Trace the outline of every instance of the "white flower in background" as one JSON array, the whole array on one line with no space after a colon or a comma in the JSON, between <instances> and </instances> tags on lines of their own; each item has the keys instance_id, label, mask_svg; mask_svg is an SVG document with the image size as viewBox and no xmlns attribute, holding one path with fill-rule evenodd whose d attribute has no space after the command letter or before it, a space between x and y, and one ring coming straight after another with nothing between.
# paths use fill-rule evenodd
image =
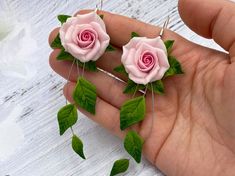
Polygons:
<instances>
[{"instance_id":1,"label":"white flower in background","mask_svg":"<svg viewBox=\"0 0 235 176\"><path fill-rule=\"evenodd\" d=\"M14 16L8 12L0 12L0 76L3 75L7 77L13 77L22 78L27 80L31 78L36 74L36 70L32 63L32 60L35 59L35 53L37 49L36 41L32 38L31 34L30 26L26 23L19 22Z\"/></svg>"}]
</instances>

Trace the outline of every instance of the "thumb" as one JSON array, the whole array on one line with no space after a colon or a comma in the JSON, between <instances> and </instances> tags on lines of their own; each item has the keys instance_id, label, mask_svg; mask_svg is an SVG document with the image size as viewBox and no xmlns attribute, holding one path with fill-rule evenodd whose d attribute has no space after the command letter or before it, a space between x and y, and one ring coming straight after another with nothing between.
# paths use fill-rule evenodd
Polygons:
<instances>
[{"instance_id":1,"label":"thumb","mask_svg":"<svg viewBox=\"0 0 235 176\"><path fill-rule=\"evenodd\" d=\"M234 34L235 28L235 3L227 0L179 0L179 12L184 22L194 31L200 35L207 38L211 38L227 51L229 51L230 57L233 58L233 62L235 62L235 32Z\"/></svg>"}]
</instances>

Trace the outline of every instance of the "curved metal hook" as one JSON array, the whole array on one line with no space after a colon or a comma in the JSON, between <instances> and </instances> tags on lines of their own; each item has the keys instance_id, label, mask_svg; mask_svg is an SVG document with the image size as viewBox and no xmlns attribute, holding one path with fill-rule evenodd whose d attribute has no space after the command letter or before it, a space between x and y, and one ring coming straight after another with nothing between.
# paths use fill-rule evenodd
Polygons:
<instances>
[{"instance_id":1,"label":"curved metal hook","mask_svg":"<svg viewBox=\"0 0 235 176\"><path fill-rule=\"evenodd\" d=\"M167 18L163 25L163 26L160 32L159 37L160 35L161 39L164 34L164 29L167 28L168 25L170 21L170 17L168 15Z\"/></svg>"},{"instance_id":2,"label":"curved metal hook","mask_svg":"<svg viewBox=\"0 0 235 176\"><path fill-rule=\"evenodd\" d=\"M100 10L104 9L103 8L103 0L100 0L99 4L96 4L95 12L97 12L99 9L99 7L98 7L100 4Z\"/></svg>"}]
</instances>

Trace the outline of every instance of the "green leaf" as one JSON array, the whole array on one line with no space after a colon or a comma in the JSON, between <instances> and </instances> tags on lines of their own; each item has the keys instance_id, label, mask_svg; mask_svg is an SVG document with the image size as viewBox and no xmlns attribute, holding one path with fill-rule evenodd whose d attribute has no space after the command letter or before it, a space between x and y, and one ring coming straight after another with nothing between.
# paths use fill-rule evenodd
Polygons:
<instances>
[{"instance_id":1,"label":"green leaf","mask_svg":"<svg viewBox=\"0 0 235 176\"><path fill-rule=\"evenodd\" d=\"M129 131L126 136L124 140L124 147L127 152L134 158L137 163L140 163L141 159L142 149L144 141L135 131Z\"/></svg>"},{"instance_id":2,"label":"green leaf","mask_svg":"<svg viewBox=\"0 0 235 176\"><path fill-rule=\"evenodd\" d=\"M143 120L145 116L146 107L145 102L145 98L146 97L142 96L130 100L124 103L125 104L121 107L120 116L120 129L123 130L124 130L134 124L139 122Z\"/></svg>"},{"instance_id":3,"label":"green leaf","mask_svg":"<svg viewBox=\"0 0 235 176\"><path fill-rule=\"evenodd\" d=\"M140 36L138 33L134 32L131 33L131 38L137 37L141 37Z\"/></svg>"},{"instance_id":4,"label":"green leaf","mask_svg":"<svg viewBox=\"0 0 235 176\"><path fill-rule=\"evenodd\" d=\"M61 23L62 24L66 22L68 18L72 17L68 15L58 15L57 17L58 19Z\"/></svg>"},{"instance_id":5,"label":"green leaf","mask_svg":"<svg viewBox=\"0 0 235 176\"><path fill-rule=\"evenodd\" d=\"M58 61L59 60L62 61L62 60L73 61L75 59L71 54L67 52L63 49L62 48L58 56L56 57Z\"/></svg>"},{"instance_id":6,"label":"green leaf","mask_svg":"<svg viewBox=\"0 0 235 176\"><path fill-rule=\"evenodd\" d=\"M124 65L121 65L115 68L114 69L115 72L121 73L126 75L127 77L128 75L128 74L125 69Z\"/></svg>"},{"instance_id":7,"label":"green leaf","mask_svg":"<svg viewBox=\"0 0 235 176\"><path fill-rule=\"evenodd\" d=\"M77 121L78 116L77 114L77 110L75 106L75 105L70 104L65 106L61 109L60 109L57 115L58 123L59 123L60 135L63 135L66 130L74 125Z\"/></svg>"},{"instance_id":8,"label":"green leaf","mask_svg":"<svg viewBox=\"0 0 235 176\"><path fill-rule=\"evenodd\" d=\"M122 159L115 161L112 168L110 176L114 176L118 174L126 172L129 166L129 160L127 159Z\"/></svg>"},{"instance_id":9,"label":"green leaf","mask_svg":"<svg viewBox=\"0 0 235 176\"><path fill-rule=\"evenodd\" d=\"M83 151L83 144L81 140L75 135L73 135L72 140L72 147L73 149L81 158L86 159Z\"/></svg>"},{"instance_id":10,"label":"green leaf","mask_svg":"<svg viewBox=\"0 0 235 176\"><path fill-rule=\"evenodd\" d=\"M132 94L136 92L138 88L138 84L137 84L131 80L129 78L126 86L123 92L123 93L128 94Z\"/></svg>"},{"instance_id":11,"label":"green leaf","mask_svg":"<svg viewBox=\"0 0 235 176\"><path fill-rule=\"evenodd\" d=\"M61 43L60 37L58 33L56 37L54 40L51 44L50 46L53 48L58 48L62 49L63 47Z\"/></svg>"},{"instance_id":12,"label":"green leaf","mask_svg":"<svg viewBox=\"0 0 235 176\"><path fill-rule=\"evenodd\" d=\"M115 51L116 50L110 43L106 49L106 53L107 52Z\"/></svg>"},{"instance_id":13,"label":"green leaf","mask_svg":"<svg viewBox=\"0 0 235 176\"><path fill-rule=\"evenodd\" d=\"M104 19L104 15L102 14L99 15L102 20Z\"/></svg>"},{"instance_id":14,"label":"green leaf","mask_svg":"<svg viewBox=\"0 0 235 176\"><path fill-rule=\"evenodd\" d=\"M90 62L86 62L85 65L85 69L90 71L95 72L98 70L96 64L96 62L94 61L88 61ZM83 68L84 64L85 63L83 63L78 60L75 61L78 63L79 67Z\"/></svg>"},{"instance_id":15,"label":"green leaf","mask_svg":"<svg viewBox=\"0 0 235 176\"><path fill-rule=\"evenodd\" d=\"M136 92L145 88L145 86L143 85L137 84L130 79L128 79L127 85L124 90L123 93L128 94L132 94Z\"/></svg>"},{"instance_id":16,"label":"green leaf","mask_svg":"<svg viewBox=\"0 0 235 176\"><path fill-rule=\"evenodd\" d=\"M164 78L171 76L177 75L178 74L182 74L184 73L182 69L181 65L177 60L175 57L171 56L168 57L168 58L170 66L170 67L167 71L164 76Z\"/></svg>"},{"instance_id":17,"label":"green leaf","mask_svg":"<svg viewBox=\"0 0 235 176\"><path fill-rule=\"evenodd\" d=\"M62 60L70 61L74 61L72 60L76 59L76 61L79 67L83 68L84 64L85 63L83 63L77 59L73 57L70 53L66 52L63 48L57 57L57 60L64 61ZM94 61L88 61L90 62L86 62L85 65L85 69L90 71L94 72L98 70L96 66L96 62Z\"/></svg>"},{"instance_id":18,"label":"green leaf","mask_svg":"<svg viewBox=\"0 0 235 176\"><path fill-rule=\"evenodd\" d=\"M168 40L164 42L165 45L168 53L170 53L171 50L173 46L174 42L174 40Z\"/></svg>"},{"instance_id":19,"label":"green leaf","mask_svg":"<svg viewBox=\"0 0 235 176\"><path fill-rule=\"evenodd\" d=\"M79 106L92 114L95 114L95 108L97 95L96 91L96 87L92 84L83 78L82 77L78 79L77 84L73 93L73 98L77 105L79 105Z\"/></svg>"},{"instance_id":20,"label":"green leaf","mask_svg":"<svg viewBox=\"0 0 235 176\"><path fill-rule=\"evenodd\" d=\"M160 95L164 94L164 85L162 81L161 80L157 80L159 81L156 81L152 83L151 82L148 86L148 88L151 92L153 88L153 92L156 93L160 94Z\"/></svg>"}]
</instances>

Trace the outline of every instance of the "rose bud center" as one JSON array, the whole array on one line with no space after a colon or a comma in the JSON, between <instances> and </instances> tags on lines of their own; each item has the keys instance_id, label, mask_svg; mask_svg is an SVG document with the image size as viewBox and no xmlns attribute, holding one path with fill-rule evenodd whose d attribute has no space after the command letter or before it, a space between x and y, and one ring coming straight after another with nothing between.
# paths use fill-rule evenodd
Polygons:
<instances>
[{"instance_id":1,"label":"rose bud center","mask_svg":"<svg viewBox=\"0 0 235 176\"><path fill-rule=\"evenodd\" d=\"M97 33L96 35L96 32L90 29L91 30L84 30L80 32L77 36L77 42L79 47L84 48L88 48L88 49L93 47L95 43Z\"/></svg>"},{"instance_id":2,"label":"rose bud center","mask_svg":"<svg viewBox=\"0 0 235 176\"><path fill-rule=\"evenodd\" d=\"M148 52L144 52L140 57L138 60L137 65L140 71L145 72L147 73L151 71L155 65L156 63L157 65L158 59L157 61L157 56L156 56L150 52L146 51Z\"/></svg>"}]
</instances>

